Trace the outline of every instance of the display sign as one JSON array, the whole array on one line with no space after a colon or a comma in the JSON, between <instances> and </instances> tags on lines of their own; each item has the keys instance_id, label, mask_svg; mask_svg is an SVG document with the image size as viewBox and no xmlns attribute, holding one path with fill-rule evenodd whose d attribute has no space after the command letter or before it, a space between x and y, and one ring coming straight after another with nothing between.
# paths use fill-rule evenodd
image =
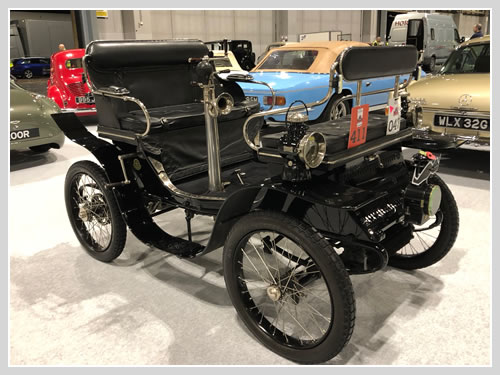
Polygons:
<instances>
[{"instance_id":1,"label":"display sign","mask_svg":"<svg viewBox=\"0 0 500 375\"><path fill-rule=\"evenodd\" d=\"M386 135L393 134L399 132L400 128L401 113L401 101L399 96L397 99L391 98L388 99L387 114L388 118L387 123Z\"/></svg>"},{"instance_id":2,"label":"display sign","mask_svg":"<svg viewBox=\"0 0 500 375\"><path fill-rule=\"evenodd\" d=\"M369 105L367 104L352 107L351 116L350 128L348 144L348 149L354 147L358 146L366 142L368 119Z\"/></svg>"},{"instance_id":3,"label":"display sign","mask_svg":"<svg viewBox=\"0 0 500 375\"><path fill-rule=\"evenodd\" d=\"M98 19L108 19L108 11L106 10L96 10L96 15Z\"/></svg>"}]
</instances>

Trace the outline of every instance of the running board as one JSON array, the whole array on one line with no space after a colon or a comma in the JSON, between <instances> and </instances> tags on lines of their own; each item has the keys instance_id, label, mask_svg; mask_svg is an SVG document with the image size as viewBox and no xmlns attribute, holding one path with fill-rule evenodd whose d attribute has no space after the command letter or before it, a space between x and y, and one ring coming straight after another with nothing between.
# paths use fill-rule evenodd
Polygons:
<instances>
[{"instance_id":1,"label":"running board","mask_svg":"<svg viewBox=\"0 0 500 375\"><path fill-rule=\"evenodd\" d=\"M200 244L170 235L162 229L155 223L152 220L148 222L134 222L133 227L128 223L133 234L144 243L150 246L169 253L182 257L192 258L204 250L204 246Z\"/></svg>"}]
</instances>

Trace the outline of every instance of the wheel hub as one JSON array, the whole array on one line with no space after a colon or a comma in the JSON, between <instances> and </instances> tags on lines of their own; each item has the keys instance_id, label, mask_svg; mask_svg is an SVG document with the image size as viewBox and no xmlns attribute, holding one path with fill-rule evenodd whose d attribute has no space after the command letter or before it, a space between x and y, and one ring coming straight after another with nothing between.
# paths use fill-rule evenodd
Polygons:
<instances>
[{"instance_id":1,"label":"wheel hub","mask_svg":"<svg viewBox=\"0 0 500 375\"><path fill-rule=\"evenodd\" d=\"M272 285L267 288L267 294L270 299L274 302L278 301L281 297L281 292L278 286L274 285Z\"/></svg>"},{"instance_id":2,"label":"wheel hub","mask_svg":"<svg viewBox=\"0 0 500 375\"><path fill-rule=\"evenodd\" d=\"M89 221L90 221L90 211L87 206L88 205L82 205L79 209L78 215L81 220L86 222Z\"/></svg>"}]
</instances>

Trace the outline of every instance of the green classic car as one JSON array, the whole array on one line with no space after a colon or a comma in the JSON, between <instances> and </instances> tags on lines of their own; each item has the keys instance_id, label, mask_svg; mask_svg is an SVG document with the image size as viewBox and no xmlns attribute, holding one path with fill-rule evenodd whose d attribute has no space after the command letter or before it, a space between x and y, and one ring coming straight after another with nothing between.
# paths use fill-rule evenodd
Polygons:
<instances>
[{"instance_id":1,"label":"green classic car","mask_svg":"<svg viewBox=\"0 0 500 375\"><path fill-rule=\"evenodd\" d=\"M60 112L60 108L50 99L44 96L26 90L16 84L15 80L11 75L10 86L10 150L21 150L30 149L35 152L45 152L52 148L59 148L63 146L65 139L64 135L53 120L51 114Z\"/></svg>"}]
</instances>

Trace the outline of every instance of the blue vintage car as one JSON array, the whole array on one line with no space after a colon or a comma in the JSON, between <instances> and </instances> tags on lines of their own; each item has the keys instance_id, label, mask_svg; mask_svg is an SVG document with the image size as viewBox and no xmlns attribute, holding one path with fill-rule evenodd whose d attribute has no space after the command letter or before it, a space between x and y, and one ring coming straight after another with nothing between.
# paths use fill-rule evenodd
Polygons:
<instances>
[{"instance_id":1,"label":"blue vintage car","mask_svg":"<svg viewBox=\"0 0 500 375\"><path fill-rule=\"evenodd\" d=\"M327 93L329 82L329 72L331 65L345 48L352 46L369 46L365 43L349 41L338 41L336 42L324 42L292 43L269 51L266 55L251 72L255 81L261 81L270 85L276 93L276 104L274 108L286 107L296 100L301 100L306 103L310 103L322 99ZM313 108L309 111L309 120L314 121L318 120L324 121L341 117L349 114L353 104L352 101L344 101L339 103L339 99L344 96L356 93L356 83L344 81L343 91L333 95L329 102ZM264 86L248 83L239 83L248 99L252 101L258 101L263 109L268 109L272 101L270 90ZM367 92L394 87L394 76L362 81L362 92ZM388 98L388 93L363 96L360 104L369 104L371 111L385 108ZM275 121L285 121L285 115L281 114L268 118ZM410 75L400 76L400 83L407 79Z\"/></svg>"},{"instance_id":2,"label":"blue vintage car","mask_svg":"<svg viewBox=\"0 0 500 375\"><path fill-rule=\"evenodd\" d=\"M11 74L16 77L20 77L29 79L35 76L42 76L50 74L50 58L44 57L25 57L21 58L17 58L12 60Z\"/></svg>"}]
</instances>

